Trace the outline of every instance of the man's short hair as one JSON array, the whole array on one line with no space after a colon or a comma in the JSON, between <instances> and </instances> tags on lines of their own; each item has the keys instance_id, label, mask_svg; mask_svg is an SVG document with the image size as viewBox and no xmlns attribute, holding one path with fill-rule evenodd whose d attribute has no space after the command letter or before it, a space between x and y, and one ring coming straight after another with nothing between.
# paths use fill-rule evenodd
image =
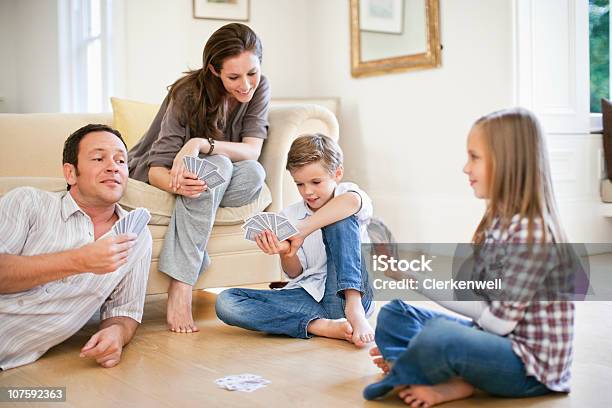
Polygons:
<instances>
[{"instance_id":1,"label":"man's short hair","mask_svg":"<svg viewBox=\"0 0 612 408\"><path fill-rule=\"evenodd\" d=\"M65 141L63 151L63 159L62 164L71 164L75 166L76 173L78 176L78 157L80 142L86 135L92 132L99 132L99 131L112 133L118 137L126 148L127 151L127 146L119 131L109 126L102 124L89 124L80 128L71 134ZM66 190L70 190L70 185L68 185Z\"/></svg>"},{"instance_id":2,"label":"man's short hair","mask_svg":"<svg viewBox=\"0 0 612 408\"><path fill-rule=\"evenodd\" d=\"M291 171L312 163L320 162L325 169L332 175L343 162L343 153L340 147L334 140L327 136L319 133L303 135L295 139L290 148L288 153L286 169Z\"/></svg>"}]
</instances>

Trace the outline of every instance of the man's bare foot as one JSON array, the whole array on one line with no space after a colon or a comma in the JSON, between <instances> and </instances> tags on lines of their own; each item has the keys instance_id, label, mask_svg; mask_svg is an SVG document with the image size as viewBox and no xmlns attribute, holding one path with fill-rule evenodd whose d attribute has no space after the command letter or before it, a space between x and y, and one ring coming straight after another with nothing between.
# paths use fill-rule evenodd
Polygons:
<instances>
[{"instance_id":1,"label":"man's bare foot","mask_svg":"<svg viewBox=\"0 0 612 408\"><path fill-rule=\"evenodd\" d=\"M474 391L474 387L460 378L454 378L446 382L430 386L426 385L411 385L400 391L398 395L406 404L413 408L422 407L428 408L446 402L466 398L471 396Z\"/></svg>"},{"instance_id":2,"label":"man's bare foot","mask_svg":"<svg viewBox=\"0 0 612 408\"><path fill-rule=\"evenodd\" d=\"M374 347L369 350L369 355L373 357L373 363L381 369L385 375L388 374L391 368L391 364L383 358L383 357L378 347Z\"/></svg>"},{"instance_id":3,"label":"man's bare foot","mask_svg":"<svg viewBox=\"0 0 612 408\"><path fill-rule=\"evenodd\" d=\"M190 333L199 331L193 320L191 307L192 301L192 293L193 287L178 280L172 279L168 290L167 313L167 323L170 331L181 333Z\"/></svg>"},{"instance_id":4,"label":"man's bare foot","mask_svg":"<svg viewBox=\"0 0 612 408\"><path fill-rule=\"evenodd\" d=\"M345 340L351 342L353 331L351 326L346 319L334 319L336 320L320 318L310 322L308 326L308 332L314 335L325 337Z\"/></svg>"}]
</instances>

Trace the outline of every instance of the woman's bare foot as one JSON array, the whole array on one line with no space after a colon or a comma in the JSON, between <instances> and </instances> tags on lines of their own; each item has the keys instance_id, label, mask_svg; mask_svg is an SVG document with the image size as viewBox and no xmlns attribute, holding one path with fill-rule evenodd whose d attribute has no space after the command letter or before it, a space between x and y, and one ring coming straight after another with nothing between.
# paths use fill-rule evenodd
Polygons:
<instances>
[{"instance_id":1,"label":"woman's bare foot","mask_svg":"<svg viewBox=\"0 0 612 408\"><path fill-rule=\"evenodd\" d=\"M383 358L381 353L378 347L374 347L369 350L369 355L373 357L373 363L382 370L385 375L388 374L391 368L391 364Z\"/></svg>"},{"instance_id":2,"label":"woman's bare foot","mask_svg":"<svg viewBox=\"0 0 612 408\"><path fill-rule=\"evenodd\" d=\"M192 299L192 293L193 287L178 280L172 279L168 290L167 313L167 323L170 330L174 332L185 333L190 333L199 331L193 320L191 307Z\"/></svg>"},{"instance_id":3,"label":"woman's bare foot","mask_svg":"<svg viewBox=\"0 0 612 408\"><path fill-rule=\"evenodd\" d=\"M366 344L374 341L374 331L366 317L364 309L361 300L361 294L358 290L349 289L344 291L346 301L345 310L345 314L353 329L352 342L358 347L364 347Z\"/></svg>"},{"instance_id":4,"label":"woman's bare foot","mask_svg":"<svg viewBox=\"0 0 612 408\"><path fill-rule=\"evenodd\" d=\"M334 319L336 320L320 318L310 322L308 326L308 332L314 335L325 337L345 340L351 342L353 331L352 327L346 319Z\"/></svg>"},{"instance_id":5,"label":"woman's bare foot","mask_svg":"<svg viewBox=\"0 0 612 408\"><path fill-rule=\"evenodd\" d=\"M411 385L400 391L398 395L406 404L413 408L422 407L426 408L446 402L470 397L474 391L474 387L460 378L454 378L446 382L430 386L426 385Z\"/></svg>"}]
</instances>

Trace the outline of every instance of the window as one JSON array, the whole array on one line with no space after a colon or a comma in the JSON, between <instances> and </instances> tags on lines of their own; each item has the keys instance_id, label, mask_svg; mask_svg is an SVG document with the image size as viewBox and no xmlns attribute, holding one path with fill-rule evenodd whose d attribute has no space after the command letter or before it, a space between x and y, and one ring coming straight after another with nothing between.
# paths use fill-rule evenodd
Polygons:
<instances>
[{"instance_id":1,"label":"window","mask_svg":"<svg viewBox=\"0 0 612 408\"><path fill-rule=\"evenodd\" d=\"M62 110L70 112L101 112L110 110L109 97L112 93L113 87L111 40L111 16L112 0L64 0L60 5L60 27L62 27L62 77L63 95Z\"/></svg>"},{"instance_id":2,"label":"window","mask_svg":"<svg viewBox=\"0 0 612 408\"><path fill-rule=\"evenodd\" d=\"M610 21L609 16L610 0L589 0L589 31L590 65L590 111L593 113L601 113L601 98L610 98L610 66L609 62L610 50Z\"/></svg>"}]
</instances>

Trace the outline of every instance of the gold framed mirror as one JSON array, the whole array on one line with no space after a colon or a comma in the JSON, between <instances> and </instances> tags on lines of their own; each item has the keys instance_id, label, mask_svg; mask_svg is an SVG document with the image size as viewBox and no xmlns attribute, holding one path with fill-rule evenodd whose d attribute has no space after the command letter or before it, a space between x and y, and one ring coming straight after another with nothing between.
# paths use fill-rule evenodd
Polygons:
<instances>
[{"instance_id":1,"label":"gold framed mirror","mask_svg":"<svg viewBox=\"0 0 612 408\"><path fill-rule=\"evenodd\" d=\"M351 73L353 77L358 77L439 67L441 63L439 0L350 0L351 52Z\"/></svg>"}]
</instances>

